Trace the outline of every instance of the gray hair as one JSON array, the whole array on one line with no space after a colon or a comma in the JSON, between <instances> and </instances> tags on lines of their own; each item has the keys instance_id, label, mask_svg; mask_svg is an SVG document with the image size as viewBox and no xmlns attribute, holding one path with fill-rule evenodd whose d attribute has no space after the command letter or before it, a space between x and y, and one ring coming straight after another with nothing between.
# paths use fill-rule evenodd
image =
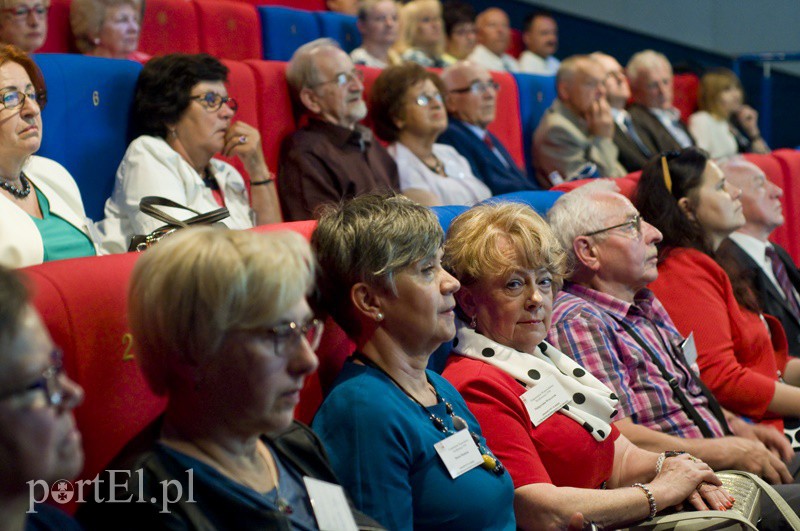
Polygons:
<instances>
[{"instance_id":1,"label":"gray hair","mask_svg":"<svg viewBox=\"0 0 800 531\"><path fill-rule=\"evenodd\" d=\"M553 231L567 254L569 278L574 274L579 264L575 255L573 243L577 237L603 228L610 213L597 197L610 193L615 193L614 184L599 180L579 187L561 196L554 204L548 212L548 221ZM599 233L595 238L601 239L607 236Z\"/></svg>"},{"instance_id":2,"label":"gray hair","mask_svg":"<svg viewBox=\"0 0 800 531\"><path fill-rule=\"evenodd\" d=\"M648 49L634 54L630 59L626 67L626 75L631 82L636 83L643 70L649 70L662 63L666 64L671 71L672 68L671 63L664 54Z\"/></svg>"},{"instance_id":3,"label":"gray hair","mask_svg":"<svg viewBox=\"0 0 800 531\"><path fill-rule=\"evenodd\" d=\"M437 218L429 208L420 205L401 195L367 194L335 206L331 206L322 212L318 225L312 236L311 243L319 262L319 281L322 303L325 308L351 337L357 337L361 327L351 305L350 289L360 281L396 293L394 277L400 270L435 255L443 243L444 235Z\"/></svg>"},{"instance_id":4,"label":"gray hair","mask_svg":"<svg viewBox=\"0 0 800 531\"><path fill-rule=\"evenodd\" d=\"M286 78L289 85L292 89L295 96L304 88L312 86L320 82L319 71L315 63L315 56L320 50L332 48L342 50L338 42L330 38L319 38L303 45L296 49L289 62L286 69Z\"/></svg>"},{"instance_id":5,"label":"gray hair","mask_svg":"<svg viewBox=\"0 0 800 531\"><path fill-rule=\"evenodd\" d=\"M559 67L556 76L556 85L557 87L564 83L571 82L580 69L587 63L597 63L597 60L588 55L573 55L563 60Z\"/></svg>"},{"instance_id":6,"label":"gray hair","mask_svg":"<svg viewBox=\"0 0 800 531\"><path fill-rule=\"evenodd\" d=\"M127 5L131 6L137 14L138 21L141 25L142 11L142 0L73 0L70 5L70 21L72 32L75 37L75 44L79 52L86 54L97 48L93 39L99 35L105 21L106 12L109 8Z\"/></svg>"}]
</instances>

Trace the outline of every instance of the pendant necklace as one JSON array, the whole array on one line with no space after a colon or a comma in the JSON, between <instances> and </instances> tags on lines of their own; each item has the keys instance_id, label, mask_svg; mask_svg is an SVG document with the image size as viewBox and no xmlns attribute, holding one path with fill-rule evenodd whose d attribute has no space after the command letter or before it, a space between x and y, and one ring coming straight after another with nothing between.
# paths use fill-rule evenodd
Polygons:
<instances>
[{"instance_id":1,"label":"pendant necklace","mask_svg":"<svg viewBox=\"0 0 800 531\"><path fill-rule=\"evenodd\" d=\"M414 402L419 405L432 422L436 429L448 436L452 435L457 431L468 429L468 425L464 419L455 414L451 404L440 395L426 374L427 382L434 392L437 402L444 404L446 412L451 418L455 431L447 427L442 419L435 415L401 385L385 370L372 360L360 352L355 352L352 357L367 366L379 371L392 381L392 383ZM502 475L505 469L501 462L496 458L486 446L482 444L480 438L475 432L469 431L471 437L475 443L483 459L481 467L497 475Z\"/></svg>"},{"instance_id":2,"label":"pendant necklace","mask_svg":"<svg viewBox=\"0 0 800 531\"><path fill-rule=\"evenodd\" d=\"M293 509L290 503L286 499L281 496L279 491L278 466L276 458L272 455L272 459L274 466L271 467L265 456L261 456L270 472L271 478L275 487L275 491L274 504L281 513L288 515L293 514ZM269 449L267 449L268 453Z\"/></svg>"}]
</instances>

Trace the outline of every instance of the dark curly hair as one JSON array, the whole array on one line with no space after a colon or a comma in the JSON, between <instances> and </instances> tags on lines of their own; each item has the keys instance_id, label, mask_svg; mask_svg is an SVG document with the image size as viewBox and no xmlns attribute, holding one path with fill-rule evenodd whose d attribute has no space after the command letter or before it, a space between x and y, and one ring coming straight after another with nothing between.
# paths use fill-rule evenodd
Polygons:
<instances>
[{"instance_id":1,"label":"dark curly hair","mask_svg":"<svg viewBox=\"0 0 800 531\"><path fill-rule=\"evenodd\" d=\"M218 59L206 54L170 54L152 59L143 67L137 83L134 105L134 131L137 135L149 135L163 138L167 136L167 125L177 123L190 104L191 89L200 82L227 82L228 69Z\"/></svg>"},{"instance_id":2,"label":"dark curly hair","mask_svg":"<svg viewBox=\"0 0 800 531\"><path fill-rule=\"evenodd\" d=\"M757 299L749 286L751 280L735 263L718 259L706 238L701 227L695 222L689 219L678 204L678 200L685 197L693 202L697 202L697 190L702 184L702 177L710 157L704 150L691 146L679 152L671 152L659 155L650 160L643 168L640 180L634 196L634 204L643 218L662 233L664 239L658 244L659 252L659 261L663 261L672 249L683 247L690 247L699 250L712 257L726 272L731 282L736 300L742 306L754 312L760 311ZM667 160L672 186L671 193L666 187L661 160L663 155Z\"/></svg>"},{"instance_id":3,"label":"dark curly hair","mask_svg":"<svg viewBox=\"0 0 800 531\"><path fill-rule=\"evenodd\" d=\"M443 96L446 92L446 87L438 75L427 70L418 64L409 62L404 64L389 67L383 70L376 80L371 90L370 101L370 114L372 118L375 132L380 138L388 142L393 142L397 140L400 130L394 122L396 118L402 117L405 96L410 88L420 82L431 80Z\"/></svg>"}]
</instances>

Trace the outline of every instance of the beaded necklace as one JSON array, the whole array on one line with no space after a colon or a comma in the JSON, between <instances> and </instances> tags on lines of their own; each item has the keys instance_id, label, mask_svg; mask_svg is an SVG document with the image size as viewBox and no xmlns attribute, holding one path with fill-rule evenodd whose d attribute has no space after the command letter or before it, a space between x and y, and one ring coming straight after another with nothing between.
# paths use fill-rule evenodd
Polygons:
<instances>
[{"instance_id":1,"label":"beaded necklace","mask_svg":"<svg viewBox=\"0 0 800 531\"><path fill-rule=\"evenodd\" d=\"M455 414L451 404L440 395L428 376L426 375L427 382L433 390L438 403L444 404L446 412L451 418L455 431L447 427L442 419L435 415L401 385L385 370L372 360L360 352L355 352L352 357L365 365L382 373L398 388L415 403L419 405L432 422L436 429L448 436L453 435L457 431L468 429L466 421ZM486 446L482 444L480 438L476 433L469 431L471 437L481 453L483 460L481 467L499 476L503 474L505 469L501 462L496 458Z\"/></svg>"},{"instance_id":2,"label":"beaded necklace","mask_svg":"<svg viewBox=\"0 0 800 531\"><path fill-rule=\"evenodd\" d=\"M17 199L24 199L30 194L31 190L30 182L23 172L21 173L20 178L21 189L10 183L4 179L0 178L0 188L4 189Z\"/></svg>"}]
</instances>

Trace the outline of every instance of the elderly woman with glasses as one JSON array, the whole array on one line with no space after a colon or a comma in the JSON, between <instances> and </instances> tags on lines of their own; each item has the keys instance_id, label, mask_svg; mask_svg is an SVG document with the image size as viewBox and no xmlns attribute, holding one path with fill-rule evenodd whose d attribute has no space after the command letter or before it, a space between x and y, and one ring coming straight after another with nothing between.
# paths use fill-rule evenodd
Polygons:
<instances>
[{"instance_id":1,"label":"elderly woman with glasses","mask_svg":"<svg viewBox=\"0 0 800 531\"><path fill-rule=\"evenodd\" d=\"M323 306L356 343L356 352L345 364L312 424L330 453L332 466L353 496L356 506L394 531L455 529L460 530L514 530L515 526L512 504L513 488L508 474L486 445L479 425L456 390L438 375L426 369L431 353L455 334L453 310L459 283L441 267L442 229L432 211L401 196L364 195L324 212L311 239L320 265L320 288Z\"/></svg>"},{"instance_id":2,"label":"elderly woman with glasses","mask_svg":"<svg viewBox=\"0 0 800 531\"><path fill-rule=\"evenodd\" d=\"M77 49L82 53L88 55L138 61L143 63L150 59L150 55L138 50L143 9L143 0L73 0L70 5L70 22Z\"/></svg>"},{"instance_id":3,"label":"elderly woman with glasses","mask_svg":"<svg viewBox=\"0 0 800 531\"><path fill-rule=\"evenodd\" d=\"M788 345L783 327L776 318L763 313L748 283L750 278L734 265L715 258L715 252L726 238L745 223L740 197L742 191L729 183L721 169L711 160L706 152L696 147L655 157L644 167L636 192L634 203L644 219L661 231L663 238L659 245L658 279L649 286L664 305L680 332L688 338L692 334L696 348L696 361L701 377L723 407L732 412L784 432L784 418L790 419L796 431L800 408L800 359L788 357ZM796 451L800 447L800 442L795 436L791 441ZM762 244L762 257L768 252Z\"/></svg>"},{"instance_id":4,"label":"elderly woman with glasses","mask_svg":"<svg viewBox=\"0 0 800 531\"><path fill-rule=\"evenodd\" d=\"M280 212L274 181L265 161L259 133L255 128L241 121L232 122L238 105L228 94L226 85L228 69L217 59L205 54L173 54L150 60L139 76L134 105L135 130L139 135L130 145L119 167L112 195L105 204L105 219L98 224L103 250L113 253L126 251L133 235L148 234L160 226L160 222L139 211L140 200L146 196L160 196L202 213L225 206L231 215L222 222L231 229L245 229L260 224L280 222ZM250 193L241 174L229 164L213 158L218 153L239 158L250 178ZM190 217L191 213L175 209L164 209L179 219Z\"/></svg>"},{"instance_id":5,"label":"elderly woman with glasses","mask_svg":"<svg viewBox=\"0 0 800 531\"><path fill-rule=\"evenodd\" d=\"M21 267L59 259L96 255L78 186L67 170L54 161L33 155L40 147L42 139L41 109L45 103L45 84L41 73L30 57L14 46L0 46L0 263L9 267Z\"/></svg>"},{"instance_id":6,"label":"elderly woman with glasses","mask_svg":"<svg viewBox=\"0 0 800 531\"><path fill-rule=\"evenodd\" d=\"M490 189L473 174L469 162L450 145L436 143L436 139L447 129L448 119L443 97L445 86L437 75L414 63L386 68L378 77L371 92L371 114L377 135L392 144L387 148L397 163L401 189L403 194L423 205L429 206L446 205L472 205L492 196Z\"/></svg>"},{"instance_id":7,"label":"elderly woman with glasses","mask_svg":"<svg viewBox=\"0 0 800 531\"><path fill-rule=\"evenodd\" d=\"M47 18L50 5L50 0L1 0L0 5L0 44L12 44L27 53L33 53L43 45L46 39L48 26Z\"/></svg>"},{"instance_id":8,"label":"elderly woman with glasses","mask_svg":"<svg viewBox=\"0 0 800 531\"><path fill-rule=\"evenodd\" d=\"M611 390L569 357L544 341L551 323L553 300L566 272L566 255L546 222L528 207L514 202L478 205L455 219L448 230L443 263L463 285L455 295L462 321L458 321L454 349L443 374L460 391L480 422L490 445L507 467L515 483L515 505L518 529L563 528L576 510L605 528L617 528L652 517L658 508L672 507L685 501L698 509L730 507L731 498L717 487L719 481L708 466L686 454L665 459L632 445L613 425L618 399Z\"/></svg>"},{"instance_id":9,"label":"elderly woman with glasses","mask_svg":"<svg viewBox=\"0 0 800 531\"><path fill-rule=\"evenodd\" d=\"M361 524L380 528L372 520L353 513L328 463L321 443L310 429L292 419L305 381L319 365L314 352L323 330L306 300L314 285L314 260L305 238L294 232L259 233L200 227L179 231L142 255L132 273L129 290L128 315L136 347L136 359L152 392L167 399L166 412L130 444L107 469L131 469L130 479L117 492L118 500L131 496L144 502L93 504L78 516L88 529L295 529L303 531L334 528L316 503L312 504L315 480L324 480L335 494L324 497L344 517L352 516ZM161 489L165 481L183 484L183 496ZM103 482L101 499L108 499L109 483Z\"/></svg>"},{"instance_id":10,"label":"elderly woman with glasses","mask_svg":"<svg viewBox=\"0 0 800 531\"><path fill-rule=\"evenodd\" d=\"M65 513L44 504L33 504L32 499L46 499L51 487L59 480L72 480L80 471L83 464L81 438L76 428L73 410L83 399L83 390L61 371L60 352L54 348L51 338L37 313L30 303L28 290L16 273L0 266L0 518L4 530L43 529L80 529ZM37 480L32 488L31 480Z\"/></svg>"}]
</instances>

